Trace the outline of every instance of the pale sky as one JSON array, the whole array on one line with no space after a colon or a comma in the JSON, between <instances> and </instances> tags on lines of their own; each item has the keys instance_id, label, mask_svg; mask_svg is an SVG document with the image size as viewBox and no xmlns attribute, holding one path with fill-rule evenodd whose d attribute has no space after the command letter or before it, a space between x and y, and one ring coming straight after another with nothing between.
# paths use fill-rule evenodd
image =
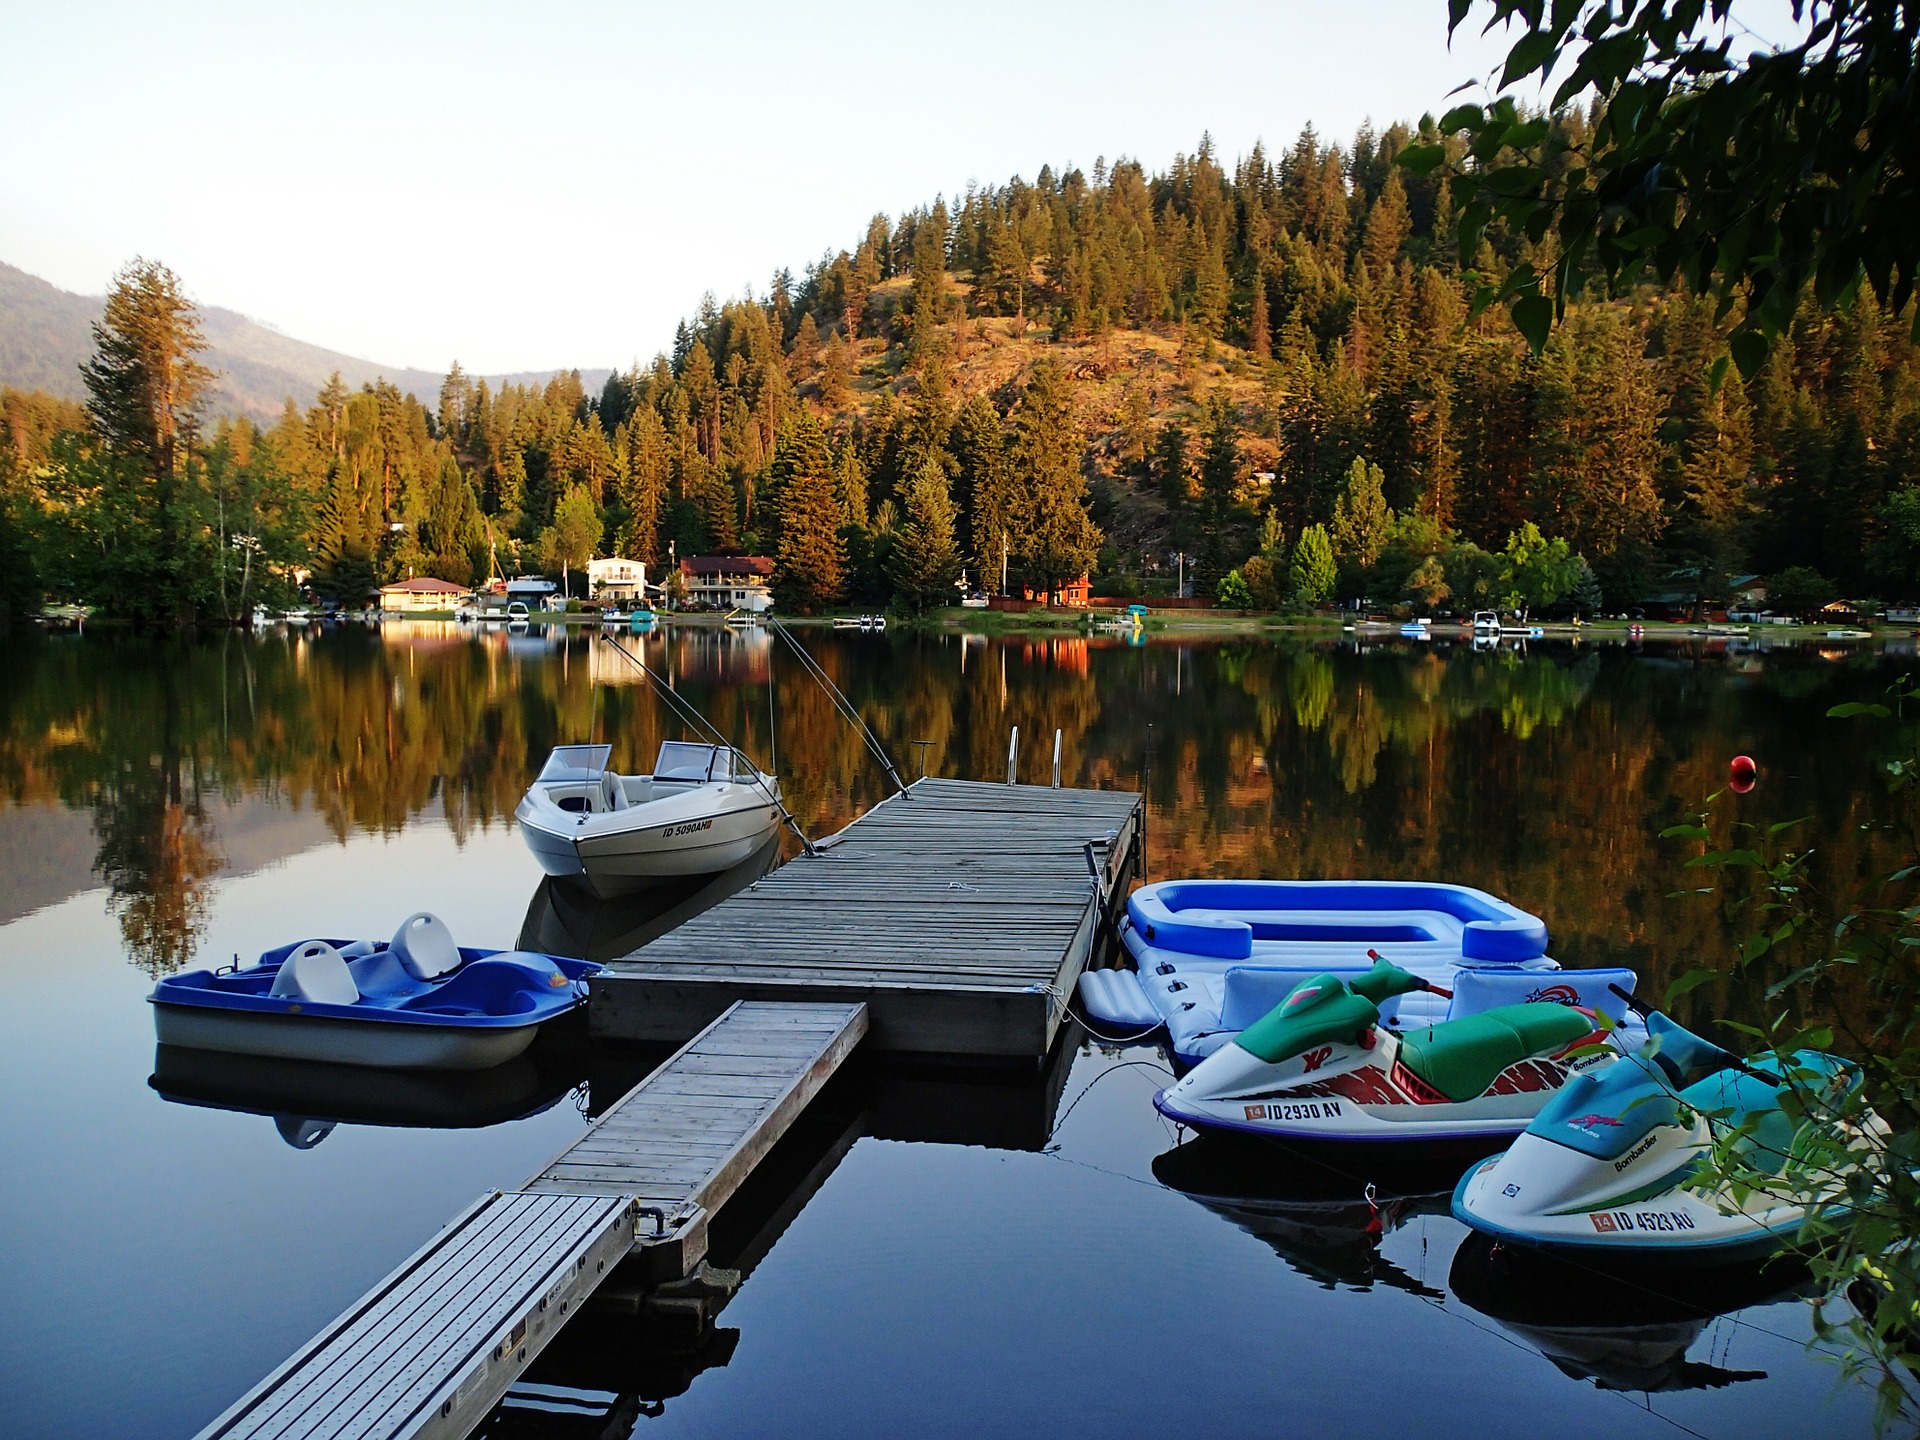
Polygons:
<instances>
[{"instance_id":1,"label":"pale sky","mask_svg":"<svg viewBox=\"0 0 1920 1440\"><path fill-rule=\"evenodd\" d=\"M979 0L945 7L846 3L421 3L351 0L319 5L0 0L0 259L71 290L94 295L135 254L169 264L198 303L233 308L299 339L387 364L440 371L457 358L472 373L646 362L709 290L724 300L859 240L868 218L1054 166L1130 155L1157 172L1209 131L1228 164L1260 140L1282 152L1305 124L1344 144L1367 118L1378 127L1446 109L1455 86L1494 75L1504 49L1471 19L1449 52L1445 0L1197 0L1066 5Z\"/></svg>"}]
</instances>

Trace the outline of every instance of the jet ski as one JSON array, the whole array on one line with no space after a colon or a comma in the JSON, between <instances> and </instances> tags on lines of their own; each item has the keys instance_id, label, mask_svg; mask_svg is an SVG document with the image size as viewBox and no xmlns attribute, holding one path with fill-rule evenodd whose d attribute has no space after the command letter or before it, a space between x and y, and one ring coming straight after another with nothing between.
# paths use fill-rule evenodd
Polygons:
<instances>
[{"instance_id":1,"label":"jet ski","mask_svg":"<svg viewBox=\"0 0 1920 1440\"><path fill-rule=\"evenodd\" d=\"M1621 1054L1609 1037L1613 1022L1593 1011L1549 1001L1500 1006L1398 1033L1381 1024L1382 1008L1401 995L1417 991L1450 992L1383 959L1362 974L1344 977L1328 972L1300 981L1279 1004L1154 1098L1165 1116L1196 1129L1315 1141L1432 1141L1519 1135L1544 1104L1572 1078L1606 1066Z\"/></svg>"},{"instance_id":2,"label":"jet ski","mask_svg":"<svg viewBox=\"0 0 1920 1440\"><path fill-rule=\"evenodd\" d=\"M1556 1094L1508 1150L1469 1169L1454 1191L1451 1210L1463 1223L1497 1240L1569 1254L1606 1255L1653 1264L1697 1265L1771 1253L1789 1244L1810 1214L1843 1215L1849 1207L1847 1177L1888 1138L1885 1123L1859 1102L1859 1068L1832 1054L1803 1049L1784 1061L1772 1056L1744 1062L1657 1012L1647 1013L1648 1043L1601 1072L1578 1075ZM1758 1183L1736 1187L1714 1181L1707 1162L1716 1142L1732 1142Z\"/></svg>"}]
</instances>

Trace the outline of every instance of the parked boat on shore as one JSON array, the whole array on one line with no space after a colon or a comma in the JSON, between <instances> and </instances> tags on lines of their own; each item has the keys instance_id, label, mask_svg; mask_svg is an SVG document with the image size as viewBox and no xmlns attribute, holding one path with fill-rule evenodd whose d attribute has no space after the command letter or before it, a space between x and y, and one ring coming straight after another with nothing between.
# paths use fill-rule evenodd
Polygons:
<instances>
[{"instance_id":1,"label":"parked boat on shore","mask_svg":"<svg viewBox=\"0 0 1920 1440\"><path fill-rule=\"evenodd\" d=\"M150 995L159 1044L263 1057L406 1069L478 1070L502 1063L525 1051L540 1025L585 1002L585 979L600 966L541 953L459 948L444 922L423 911L407 918L389 942L311 939L268 951L253 966L189 971L161 980Z\"/></svg>"},{"instance_id":2,"label":"parked boat on shore","mask_svg":"<svg viewBox=\"0 0 1920 1440\"><path fill-rule=\"evenodd\" d=\"M605 899L667 880L719 873L746 859L776 832L782 817L779 783L730 745L664 741L651 774L622 776L606 769L610 744L557 746L514 812L527 845L546 874L583 884Z\"/></svg>"}]
</instances>

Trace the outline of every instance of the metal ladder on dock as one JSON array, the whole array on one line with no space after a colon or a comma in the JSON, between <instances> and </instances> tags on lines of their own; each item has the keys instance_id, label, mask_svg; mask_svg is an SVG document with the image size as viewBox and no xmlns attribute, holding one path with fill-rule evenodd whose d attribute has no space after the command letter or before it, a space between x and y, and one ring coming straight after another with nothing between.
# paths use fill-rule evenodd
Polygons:
<instances>
[{"instance_id":1,"label":"metal ladder on dock","mask_svg":"<svg viewBox=\"0 0 1920 1440\"><path fill-rule=\"evenodd\" d=\"M476 1202L203 1431L200 1439L459 1440L470 1432L621 1260L638 1250L658 1278L677 1278L692 1271L705 1255L707 1218L731 1196L835 1072L868 1029L864 1004L744 1001L733 1005L593 1123L589 1130L515 1192L490 1194Z\"/></svg>"}]
</instances>

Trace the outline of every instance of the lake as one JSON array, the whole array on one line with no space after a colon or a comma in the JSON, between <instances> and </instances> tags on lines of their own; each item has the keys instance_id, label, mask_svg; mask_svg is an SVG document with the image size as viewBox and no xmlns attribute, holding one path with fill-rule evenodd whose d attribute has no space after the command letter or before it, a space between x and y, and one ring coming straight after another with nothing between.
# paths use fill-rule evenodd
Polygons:
<instances>
[{"instance_id":1,"label":"lake","mask_svg":"<svg viewBox=\"0 0 1920 1440\"><path fill-rule=\"evenodd\" d=\"M0 1358L0 1431L11 1437L190 1436L485 1189L516 1186L657 1059L559 1034L501 1071L457 1079L290 1074L156 1049L146 996L155 977L317 934L386 936L412 910L441 914L464 943L608 953L648 932L649 902L598 908L544 889L510 816L550 746L597 737L632 771L678 732L634 665L586 635L488 632L424 623L180 642L98 633L0 641L0 1292L16 1329ZM1678 1301L1603 1277L1512 1268L1446 1215L1452 1173L1361 1173L1191 1143L1150 1105L1167 1074L1156 1051L1098 1046L1075 1030L1044 1067L1010 1071L861 1061L835 1081L718 1228L713 1259L748 1272L714 1336L690 1352L617 1315L588 1312L568 1328L483 1432L491 1436L1312 1434L1796 1436L1865 1433L1871 1398L1808 1348L1811 1306L1779 1272ZM1481 653L1464 644L809 633L803 641L867 717L903 772L1003 779L1015 725L1023 780L1045 783L1058 729L1066 783L1147 790L1146 875L1429 878L1481 886L1544 917L1563 963L1636 965L1644 992L1733 947L1741 928L1690 888L1684 844L1657 837L1722 787L1733 754L1759 761L1759 788L1715 803L1723 822L1802 818L1820 875L1872 873L1885 806L1872 745L1824 714L1836 702L1876 698L1909 661L1873 647L1551 644ZM887 792L884 778L824 695L767 633L685 628L637 643L648 664L784 782L792 810L812 834L836 830ZM1760 984L1703 986L1679 1006L1689 1023L1760 1014Z\"/></svg>"}]
</instances>

